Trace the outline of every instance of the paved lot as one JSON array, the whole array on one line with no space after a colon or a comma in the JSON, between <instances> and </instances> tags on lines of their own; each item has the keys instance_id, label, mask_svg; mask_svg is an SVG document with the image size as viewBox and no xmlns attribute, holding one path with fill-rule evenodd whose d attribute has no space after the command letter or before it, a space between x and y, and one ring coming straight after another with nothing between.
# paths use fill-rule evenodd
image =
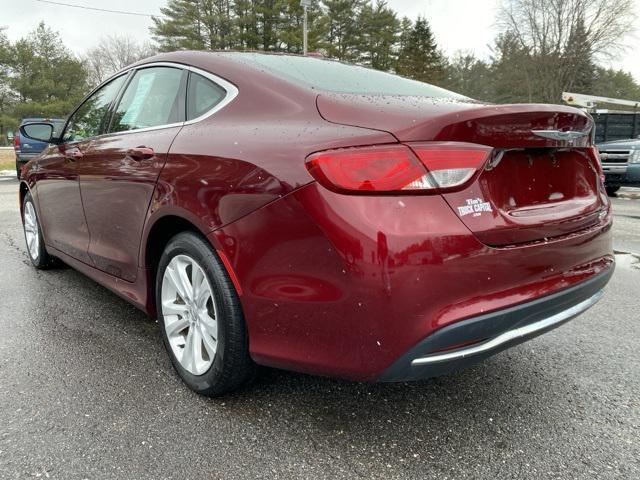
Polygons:
<instances>
[{"instance_id":1,"label":"paved lot","mask_svg":"<svg viewBox=\"0 0 640 480\"><path fill-rule=\"evenodd\" d=\"M18 216L15 180L0 180L0 478L120 479L165 478L386 478L567 478L640 478L640 270L634 266L635 257L620 254L618 268L604 299L584 316L551 333L499 355L464 372L425 382L395 385L364 385L264 369L255 386L234 396L216 400L204 399L188 391L174 374L162 346L157 325L123 301L71 269L37 272L29 266ZM617 250L640 252L640 199L615 198Z\"/></svg>"}]
</instances>

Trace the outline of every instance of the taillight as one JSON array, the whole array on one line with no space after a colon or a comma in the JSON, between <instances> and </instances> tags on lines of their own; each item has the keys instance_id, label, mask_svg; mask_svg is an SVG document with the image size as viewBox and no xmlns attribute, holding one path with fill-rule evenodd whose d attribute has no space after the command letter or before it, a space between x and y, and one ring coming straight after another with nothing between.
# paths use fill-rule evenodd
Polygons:
<instances>
[{"instance_id":1,"label":"taillight","mask_svg":"<svg viewBox=\"0 0 640 480\"><path fill-rule=\"evenodd\" d=\"M355 148L326 151L311 155L307 160L306 165L312 176L328 189L339 192L358 192L385 193L409 191L424 188L423 184L427 178L427 172L408 147L401 145Z\"/></svg>"},{"instance_id":2,"label":"taillight","mask_svg":"<svg viewBox=\"0 0 640 480\"><path fill-rule=\"evenodd\" d=\"M18 151L20 148L20 136L16 131L16 135L15 133L13 141L14 150Z\"/></svg>"},{"instance_id":3,"label":"taillight","mask_svg":"<svg viewBox=\"0 0 640 480\"><path fill-rule=\"evenodd\" d=\"M317 153L308 157L306 164L309 171L318 182L327 188L338 193L389 194L432 193L464 186L485 163L493 149L485 146L444 142L442 143L401 144L331 150Z\"/></svg>"}]
</instances>

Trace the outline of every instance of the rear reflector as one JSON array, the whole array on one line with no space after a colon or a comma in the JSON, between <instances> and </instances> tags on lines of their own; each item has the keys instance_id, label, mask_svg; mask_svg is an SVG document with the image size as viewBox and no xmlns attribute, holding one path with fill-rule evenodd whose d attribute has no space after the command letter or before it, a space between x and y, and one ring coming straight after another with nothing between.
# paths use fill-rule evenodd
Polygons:
<instances>
[{"instance_id":1,"label":"rear reflector","mask_svg":"<svg viewBox=\"0 0 640 480\"><path fill-rule=\"evenodd\" d=\"M468 145L453 143L433 143L429 144L415 144L411 147L420 160L430 173L439 189L448 189L463 185L473 177L478 170L484 166L492 150L491 148L477 145Z\"/></svg>"},{"instance_id":2,"label":"rear reflector","mask_svg":"<svg viewBox=\"0 0 640 480\"><path fill-rule=\"evenodd\" d=\"M427 143L404 145L400 144L332 150L316 153L307 158L306 165L312 176L321 184L330 190L340 193L388 194L434 193L464 186L485 164L492 150L486 146L446 142L444 143Z\"/></svg>"}]
</instances>

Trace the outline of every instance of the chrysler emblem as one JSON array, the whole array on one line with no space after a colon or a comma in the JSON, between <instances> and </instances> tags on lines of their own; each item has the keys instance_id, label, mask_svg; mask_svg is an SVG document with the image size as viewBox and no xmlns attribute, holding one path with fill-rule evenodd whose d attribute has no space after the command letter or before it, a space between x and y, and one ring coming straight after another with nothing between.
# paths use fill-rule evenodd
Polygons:
<instances>
[{"instance_id":1,"label":"chrysler emblem","mask_svg":"<svg viewBox=\"0 0 640 480\"><path fill-rule=\"evenodd\" d=\"M549 139L560 141L568 141L570 142L589 135L589 131L571 131L549 130L532 130L532 133L537 136Z\"/></svg>"}]
</instances>

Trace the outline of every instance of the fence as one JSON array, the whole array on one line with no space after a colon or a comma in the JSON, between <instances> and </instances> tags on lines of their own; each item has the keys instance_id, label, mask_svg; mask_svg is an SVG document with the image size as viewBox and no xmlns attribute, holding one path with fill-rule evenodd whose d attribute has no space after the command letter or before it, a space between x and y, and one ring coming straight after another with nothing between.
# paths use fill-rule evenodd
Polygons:
<instances>
[{"instance_id":1,"label":"fence","mask_svg":"<svg viewBox=\"0 0 640 480\"><path fill-rule=\"evenodd\" d=\"M636 113L600 113L592 114L596 123L596 143L618 140L625 140L640 137L640 112Z\"/></svg>"}]
</instances>

